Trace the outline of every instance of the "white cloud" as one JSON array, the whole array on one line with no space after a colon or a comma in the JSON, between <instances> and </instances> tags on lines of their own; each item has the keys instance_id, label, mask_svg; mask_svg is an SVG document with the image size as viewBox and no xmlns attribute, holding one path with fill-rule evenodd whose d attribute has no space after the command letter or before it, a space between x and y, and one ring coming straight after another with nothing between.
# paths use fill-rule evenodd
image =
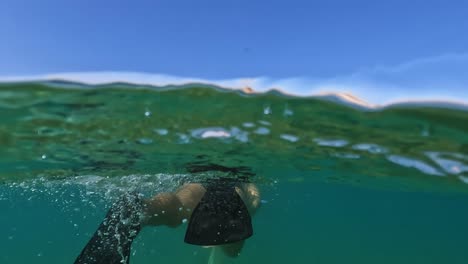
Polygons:
<instances>
[{"instance_id":1,"label":"white cloud","mask_svg":"<svg viewBox=\"0 0 468 264\"><path fill-rule=\"evenodd\" d=\"M446 55L416 59L398 65L390 66L379 66L372 68L362 69L348 76L337 77L334 81L349 87L355 87L360 96L369 100L381 103L386 103L405 100L455 100L468 102L468 54L448 54Z\"/></svg>"}]
</instances>

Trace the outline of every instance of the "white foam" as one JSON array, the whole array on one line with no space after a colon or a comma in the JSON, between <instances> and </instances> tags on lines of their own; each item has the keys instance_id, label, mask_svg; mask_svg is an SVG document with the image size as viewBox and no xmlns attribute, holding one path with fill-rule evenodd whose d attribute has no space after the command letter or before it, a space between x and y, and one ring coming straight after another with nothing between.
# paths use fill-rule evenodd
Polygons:
<instances>
[{"instance_id":1,"label":"white foam","mask_svg":"<svg viewBox=\"0 0 468 264\"><path fill-rule=\"evenodd\" d=\"M390 155L386 158L390 161L401 166L409 168L414 168L426 174L438 176L443 176L445 175L437 170L437 169L422 161L402 156L396 155Z\"/></svg>"},{"instance_id":2,"label":"white foam","mask_svg":"<svg viewBox=\"0 0 468 264\"><path fill-rule=\"evenodd\" d=\"M246 122L242 124L243 127L250 128L255 127L255 124L251 122Z\"/></svg>"},{"instance_id":3,"label":"white foam","mask_svg":"<svg viewBox=\"0 0 468 264\"><path fill-rule=\"evenodd\" d=\"M203 138L222 138L229 137L231 136L229 132L223 131L206 131L200 136Z\"/></svg>"},{"instance_id":4,"label":"white foam","mask_svg":"<svg viewBox=\"0 0 468 264\"><path fill-rule=\"evenodd\" d=\"M280 137L281 138L287 141L293 142L297 142L299 139L298 137L293 135L287 134L281 134Z\"/></svg>"},{"instance_id":5,"label":"white foam","mask_svg":"<svg viewBox=\"0 0 468 264\"><path fill-rule=\"evenodd\" d=\"M179 138L179 139L178 143L181 144L186 144L190 143L190 137L188 135L181 133L177 133L177 135Z\"/></svg>"},{"instance_id":6,"label":"white foam","mask_svg":"<svg viewBox=\"0 0 468 264\"><path fill-rule=\"evenodd\" d=\"M259 123L266 126L271 126L271 123L267 121L263 120L259 120L258 123Z\"/></svg>"},{"instance_id":7,"label":"white foam","mask_svg":"<svg viewBox=\"0 0 468 264\"><path fill-rule=\"evenodd\" d=\"M457 175L464 172L468 172L468 166L463 163L459 161L453 160L447 158L443 158L441 157L442 155L458 157L458 158L463 157L459 155L461 154L455 153L450 153L430 152L425 152L425 154L439 166L447 173Z\"/></svg>"},{"instance_id":8,"label":"white foam","mask_svg":"<svg viewBox=\"0 0 468 264\"><path fill-rule=\"evenodd\" d=\"M208 138L226 138L231 137L231 133L229 132L225 129L221 127L212 127L208 128L201 128L192 130L191 133L192 137L197 138L205 139Z\"/></svg>"},{"instance_id":9,"label":"white foam","mask_svg":"<svg viewBox=\"0 0 468 264\"><path fill-rule=\"evenodd\" d=\"M215 138L223 139L232 138L244 143L249 141L248 134L250 134L246 131L242 130L237 127L232 127L228 130L222 127L210 127L208 128L200 128L191 130L191 136L194 138L202 139Z\"/></svg>"},{"instance_id":10,"label":"white foam","mask_svg":"<svg viewBox=\"0 0 468 264\"><path fill-rule=\"evenodd\" d=\"M379 154L386 153L389 151L384 147L382 147L376 144L368 143L361 143L353 146L352 149L356 150L365 151L366 151L373 154Z\"/></svg>"},{"instance_id":11,"label":"white foam","mask_svg":"<svg viewBox=\"0 0 468 264\"><path fill-rule=\"evenodd\" d=\"M336 147L338 148L343 147L349 144L349 142L345 140L341 139L329 140L318 138L314 139L314 141L320 146L332 147Z\"/></svg>"},{"instance_id":12,"label":"white foam","mask_svg":"<svg viewBox=\"0 0 468 264\"><path fill-rule=\"evenodd\" d=\"M260 127L258 128L253 132L260 135L266 135L270 133L270 130L268 128L264 127Z\"/></svg>"},{"instance_id":13,"label":"white foam","mask_svg":"<svg viewBox=\"0 0 468 264\"><path fill-rule=\"evenodd\" d=\"M237 127L232 127L230 131L230 132L235 139L241 142L245 143L249 141L248 135L249 133L240 129Z\"/></svg>"},{"instance_id":14,"label":"white foam","mask_svg":"<svg viewBox=\"0 0 468 264\"><path fill-rule=\"evenodd\" d=\"M161 128L159 129L154 129L153 131L158 134L162 136L166 135L170 132L166 129Z\"/></svg>"}]
</instances>

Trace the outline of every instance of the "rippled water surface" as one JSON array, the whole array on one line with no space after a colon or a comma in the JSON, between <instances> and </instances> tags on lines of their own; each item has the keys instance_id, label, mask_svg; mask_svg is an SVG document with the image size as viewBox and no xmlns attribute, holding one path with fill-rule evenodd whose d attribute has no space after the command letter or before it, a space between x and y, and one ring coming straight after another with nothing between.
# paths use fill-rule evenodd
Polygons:
<instances>
[{"instance_id":1,"label":"rippled water surface","mask_svg":"<svg viewBox=\"0 0 468 264\"><path fill-rule=\"evenodd\" d=\"M314 98L287 97L276 92L261 94L247 94L199 85L159 88L117 84L95 87L58 82L53 83L32 83L0 84L0 223L3 230L0 234L0 263L71 263L95 230L112 202L124 192L137 191L148 197L159 192L173 190L185 182L191 182L221 174L243 174L259 187L262 194L261 206L254 218L254 236L248 240L239 258L228 259L219 252L182 243L185 228L145 228L132 247L132 263L453 263L468 263L468 112L432 107L389 108L378 111L365 111ZM213 170L195 171L193 167L218 168Z\"/></svg>"}]
</instances>

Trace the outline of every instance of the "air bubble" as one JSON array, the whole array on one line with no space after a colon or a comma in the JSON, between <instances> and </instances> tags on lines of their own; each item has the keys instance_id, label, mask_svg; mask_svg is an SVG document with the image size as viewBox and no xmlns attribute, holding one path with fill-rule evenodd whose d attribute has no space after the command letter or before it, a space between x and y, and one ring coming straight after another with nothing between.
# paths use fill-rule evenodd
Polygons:
<instances>
[{"instance_id":1,"label":"air bubble","mask_svg":"<svg viewBox=\"0 0 468 264\"><path fill-rule=\"evenodd\" d=\"M293 111L286 107L284 110L283 115L286 116L291 116L295 113Z\"/></svg>"},{"instance_id":2,"label":"air bubble","mask_svg":"<svg viewBox=\"0 0 468 264\"><path fill-rule=\"evenodd\" d=\"M145 145L149 145L149 144L153 143L153 140L149 138L141 138L137 140L137 143Z\"/></svg>"},{"instance_id":3,"label":"air bubble","mask_svg":"<svg viewBox=\"0 0 468 264\"><path fill-rule=\"evenodd\" d=\"M262 135L266 135L270 133L270 130L268 128L264 127L260 127L258 128L253 132L256 134Z\"/></svg>"}]
</instances>

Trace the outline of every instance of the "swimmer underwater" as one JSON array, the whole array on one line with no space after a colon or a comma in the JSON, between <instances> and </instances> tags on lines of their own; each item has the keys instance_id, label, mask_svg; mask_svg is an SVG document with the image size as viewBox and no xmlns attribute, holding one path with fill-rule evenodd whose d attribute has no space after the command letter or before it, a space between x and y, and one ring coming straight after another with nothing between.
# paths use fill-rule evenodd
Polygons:
<instances>
[{"instance_id":1,"label":"swimmer underwater","mask_svg":"<svg viewBox=\"0 0 468 264\"><path fill-rule=\"evenodd\" d=\"M184 241L190 244L204 246L219 246L228 257L235 257L239 255L246 239L253 235L251 219L260 205L260 194L258 188L252 183L232 178L223 177L209 180L203 183L186 183L174 192L168 193L160 193L149 199L143 199L135 193L127 193L112 205L101 224L76 259L74 264L105 264L130 263L130 254L131 244L142 228L152 226L160 226L177 227L188 219L188 225Z\"/></svg>"}]
</instances>

